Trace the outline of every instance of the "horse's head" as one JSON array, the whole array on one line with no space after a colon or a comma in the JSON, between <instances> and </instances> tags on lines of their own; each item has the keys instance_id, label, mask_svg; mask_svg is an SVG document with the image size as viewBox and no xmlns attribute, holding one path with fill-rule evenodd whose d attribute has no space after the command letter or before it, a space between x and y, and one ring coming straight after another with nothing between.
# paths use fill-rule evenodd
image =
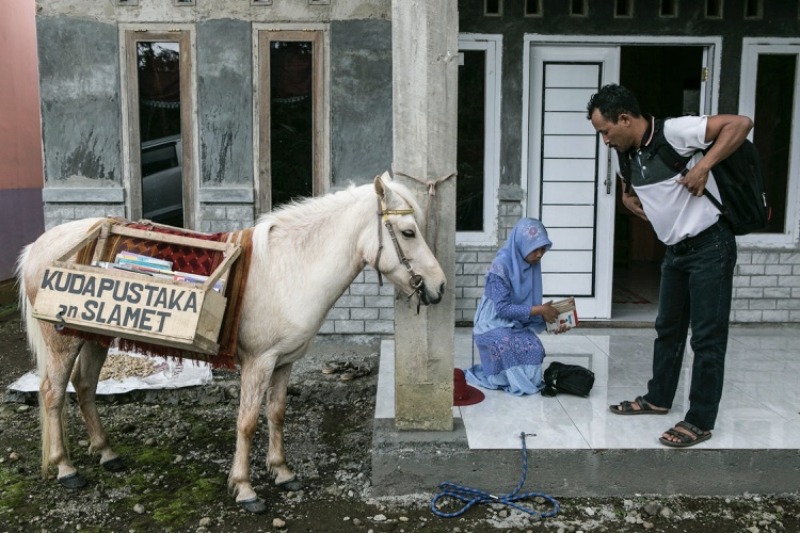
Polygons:
<instances>
[{"instance_id":1,"label":"horse's head","mask_svg":"<svg viewBox=\"0 0 800 533\"><path fill-rule=\"evenodd\" d=\"M445 276L437 260L427 245L417 220L420 210L410 191L392 180L387 172L380 176L375 176L374 185L378 198L378 237L377 250L373 267L378 271L379 279L382 273L401 291L410 297L417 293L422 304L437 304L442 299L446 282Z\"/></svg>"}]
</instances>

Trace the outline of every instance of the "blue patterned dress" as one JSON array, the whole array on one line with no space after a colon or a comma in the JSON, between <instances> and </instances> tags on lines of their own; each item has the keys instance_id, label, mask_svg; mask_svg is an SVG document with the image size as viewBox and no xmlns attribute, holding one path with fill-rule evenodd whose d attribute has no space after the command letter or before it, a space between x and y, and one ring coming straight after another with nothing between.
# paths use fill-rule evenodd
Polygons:
<instances>
[{"instance_id":1,"label":"blue patterned dress","mask_svg":"<svg viewBox=\"0 0 800 533\"><path fill-rule=\"evenodd\" d=\"M542 366L545 352L541 341L532 329L517 325L513 327L500 327L474 336L474 340L480 354L481 363L465 371L466 380L471 384L489 389L501 389L515 395L536 394L544 387ZM487 276L484 297L494 302L495 309L503 308L505 317L521 325L529 318L530 307L526 305L516 305L507 303L510 297L509 290L500 277L491 273Z\"/></svg>"}]
</instances>

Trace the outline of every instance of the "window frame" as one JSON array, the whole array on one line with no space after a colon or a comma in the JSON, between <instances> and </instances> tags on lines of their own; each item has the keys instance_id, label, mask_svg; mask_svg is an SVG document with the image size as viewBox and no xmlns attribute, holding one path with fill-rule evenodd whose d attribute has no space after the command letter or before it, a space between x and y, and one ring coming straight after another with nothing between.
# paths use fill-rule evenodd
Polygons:
<instances>
[{"instance_id":1,"label":"window frame","mask_svg":"<svg viewBox=\"0 0 800 533\"><path fill-rule=\"evenodd\" d=\"M796 38L743 38L739 98L739 114L754 117L758 61L760 55L786 54L795 56L797 63L795 75L793 110L791 120L792 128L790 137L788 173L786 187L786 207L784 233L754 233L736 238L739 243L748 246L764 246L784 248L796 247L799 239L798 228L800 221L800 209L797 205L800 201L800 145L800 73L800 41ZM747 137L752 140L753 132Z\"/></svg>"},{"instance_id":2,"label":"window frame","mask_svg":"<svg viewBox=\"0 0 800 533\"><path fill-rule=\"evenodd\" d=\"M272 211L271 177L270 134L271 119L269 109L263 111L262 102L270 102L270 85L261 81L268 79L270 68L270 43L276 41L313 42L312 116L314 137L312 141L313 164L312 193L316 197L325 194L330 189L330 136L329 29L327 24L253 24L253 46L255 51L254 72L255 97L253 101L254 124L258 131L253 137L255 145L254 167L256 199L255 211L257 216Z\"/></svg>"},{"instance_id":3,"label":"window frame","mask_svg":"<svg viewBox=\"0 0 800 533\"><path fill-rule=\"evenodd\" d=\"M494 34L476 34L460 33L458 42L459 50L481 50L486 52L486 100L484 121L485 125L484 182L484 200L483 213L484 227L482 231L456 231L456 244L483 245L496 245L498 240L497 231L499 202L498 198L500 167L501 125L502 35Z\"/></svg>"},{"instance_id":4,"label":"window frame","mask_svg":"<svg viewBox=\"0 0 800 533\"><path fill-rule=\"evenodd\" d=\"M120 70L121 80L123 160L123 180L129 193L126 209L129 218L136 220L142 218L142 186L141 135L138 112L139 91L138 87L137 42L177 42L181 53L180 76L183 208L184 214L183 226L187 229L195 228L198 207L197 150L195 144L197 137L196 83L195 74L196 49L194 28L190 25L179 25L149 24L143 28L141 24L120 26Z\"/></svg>"}]
</instances>

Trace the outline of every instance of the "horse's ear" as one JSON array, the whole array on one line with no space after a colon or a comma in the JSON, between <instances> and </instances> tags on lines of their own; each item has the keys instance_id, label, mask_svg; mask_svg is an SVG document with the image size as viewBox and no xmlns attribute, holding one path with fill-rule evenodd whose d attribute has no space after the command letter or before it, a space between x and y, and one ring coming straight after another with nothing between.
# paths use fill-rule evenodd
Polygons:
<instances>
[{"instance_id":1,"label":"horse's ear","mask_svg":"<svg viewBox=\"0 0 800 533\"><path fill-rule=\"evenodd\" d=\"M385 172L381 175L377 175L374 179L374 185L376 193L379 197L385 199L388 189L387 183L391 182L391 178L388 173L389 172Z\"/></svg>"}]
</instances>

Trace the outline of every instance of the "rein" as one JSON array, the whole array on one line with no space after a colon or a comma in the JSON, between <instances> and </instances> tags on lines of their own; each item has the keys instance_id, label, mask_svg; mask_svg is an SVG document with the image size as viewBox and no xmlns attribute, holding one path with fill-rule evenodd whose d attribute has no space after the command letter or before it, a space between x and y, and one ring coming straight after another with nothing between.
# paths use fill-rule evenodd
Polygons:
<instances>
[{"instance_id":1,"label":"rein","mask_svg":"<svg viewBox=\"0 0 800 533\"><path fill-rule=\"evenodd\" d=\"M406 215L415 213L413 209L402 209L390 210L386 209L382 198L377 198L378 208L377 214L378 216L378 239L379 243L378 250L375 261L375 267L378 277L379 286L383 287L382 275L379 268L379 264L383 248L383 234L381 230L381 221L387 229L397 254L399 260L406 268L410 276L409 284L413 290L413 292L409 299L414 295L418 296L417 312L419 312L420 302L419 297L424 283L422 276L415 273L409 259L405 256L400 246L393 228L388 219L389 215Z\"/></svg>"}]
</instances>

